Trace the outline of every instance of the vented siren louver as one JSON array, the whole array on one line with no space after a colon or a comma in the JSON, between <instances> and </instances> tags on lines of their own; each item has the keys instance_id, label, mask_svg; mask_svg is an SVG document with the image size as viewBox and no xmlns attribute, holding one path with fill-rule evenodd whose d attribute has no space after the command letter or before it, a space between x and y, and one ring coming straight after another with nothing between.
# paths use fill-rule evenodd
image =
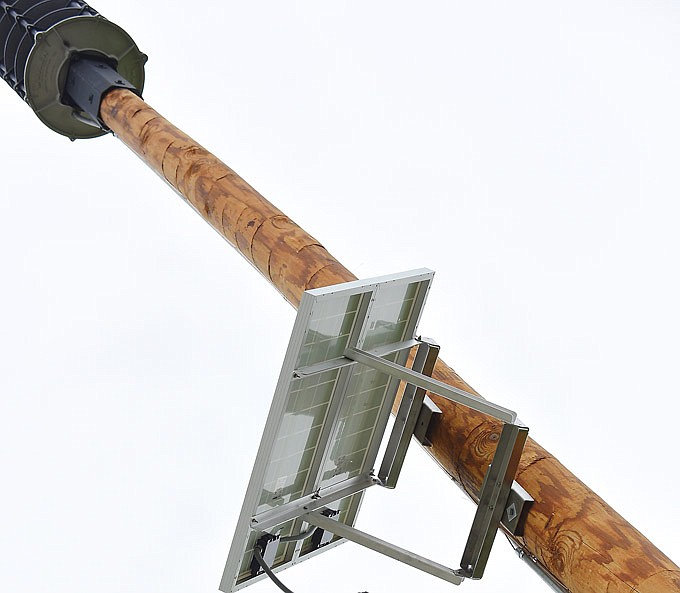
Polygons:
<instances>
[{"instance_id":1,"label":"vented siren louver","mask_svg":"<svg viewBox=\"0 0 680 593\"><path fill-rule=\"evenodd\" d=\"M109 64L141 93L144 83L144 66L147 58L123 29L103 17L94 9L80 0L0 0L0 76L25 100L48 127L70 138L90 138L102 135L105 131L83 121L78 109L71 105L64 92L69 67L75 59L86 57L96 58Z\"/></svg>"}]
</instances>

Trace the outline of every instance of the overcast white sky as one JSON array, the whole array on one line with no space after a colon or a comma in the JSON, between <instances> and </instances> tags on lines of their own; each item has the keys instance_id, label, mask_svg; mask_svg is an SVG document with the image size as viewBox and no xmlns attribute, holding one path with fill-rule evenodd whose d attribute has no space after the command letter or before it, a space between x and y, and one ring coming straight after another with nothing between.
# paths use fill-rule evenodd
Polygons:
<instances>
[{"instance_id":1,"label":"overcast white sky","mask_svg":"<svg viewBox=\"0 0 680 593\"><path fill-rule=\"evenodd\" d=\"M679 312L678 247L680 132L680 5L670 1L584 2L322 1L181 2L97 0L94 8L126 29L150 57L146 100L214 152L316 237L360 278L425 267L438 272L420 330L442 343L442 357L488 398L518 411L534 437L678 563L680 511L677 501ZM46 129L9 88L0 88L1 163L0 248L2 330L0 334L0 587L18 593L48 589L52 593L216 592L294 318L294 310L129 151L113 138L72 143ZM446 564L457 566L475 508L420 451L411 454L398 490L369 492L357 526ZM450 591L452 586L347 543L280 576L296 592ZM548 591L498 538L484 581L463 584L470 592ZM274 584L262 582L251 593L274 592Z\"/></svg>"}]
</instances>

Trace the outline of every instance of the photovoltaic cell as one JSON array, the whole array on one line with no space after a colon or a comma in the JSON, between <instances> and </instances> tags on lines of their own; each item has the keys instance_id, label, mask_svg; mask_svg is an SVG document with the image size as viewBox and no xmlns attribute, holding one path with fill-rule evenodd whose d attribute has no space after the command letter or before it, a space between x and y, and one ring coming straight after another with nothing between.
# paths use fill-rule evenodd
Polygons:
<instances>
[{"instance_id":1,"label":"photovoltaic cell","mask_svg":"<svg viewBox=\"0 0 680 593\"><path fill-rule=\"evenodd\" d=\"M344 284L306 292L303 296L242 510L220 588L229 593L261 578L251 572L253 548L261 533L251 528L251 518L293 504L301 498L371 472L399 383L385 374L342 358L346 348L355 347L369 351L393 346L413 339L433 274L427 269L378 279ZM280 544L273 568L281 569L331 547L313 549L308 538L304 542ZM359 492L334 503L340 521L354 525L363 493ZM270 533L289 535L302 529L302 520L294 519L270 529ZM402 346L384 358L404 365L409 349Z\"/></svg>"}]
</instances>

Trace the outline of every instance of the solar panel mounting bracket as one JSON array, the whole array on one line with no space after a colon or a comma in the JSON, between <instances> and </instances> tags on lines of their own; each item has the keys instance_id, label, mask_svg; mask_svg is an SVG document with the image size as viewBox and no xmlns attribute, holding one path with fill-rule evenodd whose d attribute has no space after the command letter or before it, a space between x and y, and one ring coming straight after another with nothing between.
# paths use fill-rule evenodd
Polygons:
<instances>
[{"instance_id":1,"label":"solar panel mounting bracket","mask_svg":"<svg viewBox=\"0 0 680 593\"><path fill-rule=\"evenodd\" d=\"M498 527L503 519L513 486L514 479L528 434L528 428L519 423L515 412L474 396L464 391L431 378L418 370L433 369L439 349L437 345L423 342L416 355L412 370L391 362L355 347L345 349L345 357L401 380L407 384L401 404L379 476L383 486L394 488L413 431L396 436L395 432L400 424L414 428L426 391L430 392L503 421L503 426L494 456L483 483L478 506L461 562L461 569L456 571L458 576L477 580L482 578ZM416 403L417 411L410 410L401 418L402 408L410 404L405 399L409 393L411 402ZM389 466L392 456L396 459L393 466Z\"/></svg>"},{"instance_id":2,"label":"solar panel mounting bracket","mask_svg":"<svg viewBox=\"0 0 680 593\"><path fill-rule=\"evenodd\" d=\"M485 414L509 424L513 424L518 420L515 412L475 396L463 390L426 376L421 373L383 359L370 352L359 349L355 347L350 347L343 352L345 357L355 361L396 378L400 380L436 394L449 400Z\"/></svg>"},{"instance_id":3,"label":"solar panel mounting bracket","mask_svg":"<svg viewBox=\"0 0 680 593\"><path fill-rule=\"evenodd\" d=\"M298 518L308 513L325 507L332 503L357 493L362 492L372 486L380 484L380 480L370 475L362 475L346 481L336 486L332 486L322 491L318 491L292 502L254 516L251 520L251 527L258 531L265 532L290 520Z\"/></svg>"},{"instance_id":4,"label":"solar panel mounting bracket","mask_svg":"<svg viewBox=\"0 0 680 593\"><path fill-rule=\"evenodd\" d=\"M390 489L395 488L406 456L411 439L414 435L426 396L426 390L409 382L404 389L399 407L396 414L392 431L386 448L378 475L383 486ZM440 349L434 340L419 338L417 349L412 365L412 371L431 377Z\"/></svg>"},{"instance_id":5,"label":"solar panel mounting bracket","mask_svg":"<svg viewBox=\"0 0 680 593\"><path fill-rule=\"evenodd\" d=\"M414 434L414 438L425 448L430 448L432 443L429 437L430 432L436 424L437 420L442 414L442 410L426 395L418 417Z\"/></svg>"},{"instance_id":6,"label":"solar panel mounting bracket","mask_svg":"<svg viewBox=\"0 0 680 593\"><path fill-rule=\"evenodd\" d=\"M282 539L271 569L279 571L348 539L457 585L466 578L481 579L499 525L503 522L509 530L521 530L521 515L532 501L512 483L529 430L518 422L516 413L431 377L440 351L437 343L415 334L434 273L425 269L306 291L302 299L220 587L225 593L237 590L263 577L249 574L254 545L265 533ZM412 436L427 447L427 433L432 419L441 412L428 396L428 392L485 414L504 422L495 453L480 493L480 500L459 570L453 570L353 528L365 490L373 486L396 487ZM377 457L401 383L405 386L380 465ZM328 545L314 547L305 535L304 525L317 526L335 537L323 536ZM336 512L333 520L322 513L329 508ZM407 365L410 354L415 348L410 369Z\"/></svg>"},{"instance_id":7,"label":"solar panel mounting bracket","mask_svg":"<svg viewBox=\"0 0 680 593\"><path fill-rule=\"evenodd\" d=\"M460 585L465 578L452 569L359 530L328 518L320 513L315 512L304 516L305 521L320 528L335 534L340 537L368 548L456 585Z\"/></svg>"}]
</instances>

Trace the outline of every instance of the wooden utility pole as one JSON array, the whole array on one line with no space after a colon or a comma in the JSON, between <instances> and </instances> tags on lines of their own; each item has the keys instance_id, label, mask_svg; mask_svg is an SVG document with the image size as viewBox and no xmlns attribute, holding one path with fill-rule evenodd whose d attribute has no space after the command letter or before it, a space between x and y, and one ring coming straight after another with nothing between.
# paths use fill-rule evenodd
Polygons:
<instances>
[{"instance_id":1,"label":"wooden utility pole","mask_svg":"<svg viewBox=\"0 0 680 593\"><path fill-rule=\"evenodd\" d=\"M217 158L153 110L138 96L143 86L145 57L126 33L81 0L65 0L58 9L55 2L0 0L0 46L6 49L0 56L0 76L29 104L46 125L73 139L100 136L111 130L186 199L233 246L263 274L294 307L298 305L304 290L355 280L355 276L328 253L321 243L304 231ZM680 593L680 569L676 565L540 445L530 439L525 449L516 479L535 500L527 519L523 537L514 539L515 545L572 593ZM443 414L430 433L432 458L475 500L500 434L500 425L481 414L433 395ZM434 378L469 392L475 393L446 363L439 361L433 373Z\"/></svg>"},{"instance_id":2,"label":"wooden utility pole","mask_svg":"<svg viewBox=\"0 0 680 593\"><path fill-rule=\"evenodd\" d=\"M129 90L112 90L104 97L101 107L101 119L116 135L174 188L230 243L266 277L293 306L297 306L304 290L355 280L355 276L329 253L322 244L298 226L217 158L161 116ZM648 540L540 445L530 439L525 449L516 480L536 499L528 517L523 538L515 538L515 544L533 557L557 580L573 593L680 593L680 569ZM431 435L431 454L437 462L472 498L476 498L499 436L499 424L483 415L433 395L443 414ZM437 379L474 394L473 389L446 363L439 361L433 375Z\"/></svg>"}]
</instances>

